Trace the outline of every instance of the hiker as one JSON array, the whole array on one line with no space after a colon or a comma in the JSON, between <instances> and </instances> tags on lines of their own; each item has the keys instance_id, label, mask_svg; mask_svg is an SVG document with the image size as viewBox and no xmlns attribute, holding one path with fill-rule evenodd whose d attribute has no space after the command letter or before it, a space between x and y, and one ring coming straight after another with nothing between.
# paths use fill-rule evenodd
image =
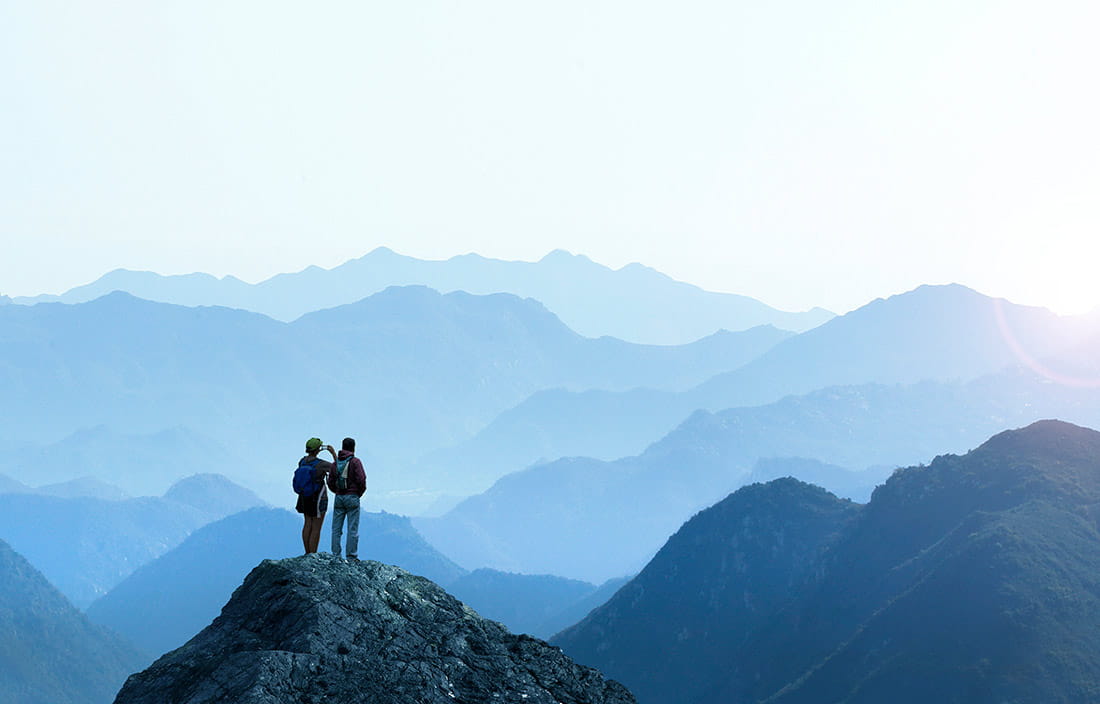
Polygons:
<instances>
[{"instance_id":1,"label":"hiker","mask_svg":"<svg viewBox=\"0 0 1100 704\"><path fill-rule=\"evenodd\" d=\"M335 465L318 457L320 450L325 448L332 456L334 460L338 459L332 445L323 445L319 438L313 437L306 441L306 454L300 461L294 475L293 487L298 494L296 510L304 516L302 535L303 544L306 554L317 552L325 513L327 509L327 493L325 489L325 477L334 469Z\"/></svg>"},{"instance_id":2,"label":"hiker","mask_svg":"<svg viewBox=\"0 0 1100 704\"><path fill-rule=\"evenodd\" d=\"M347 559L353 561L358 560L358 547L360 512L360 500L366 489L365 471L359 458L354 455L356 442L353 438L347 437L342 440L342 448L339 453L334 470L328 474L328 486L334 495L334 500L331 545L331 552L338 557L341 555L341 543L344 519L347 518Z\"/></svg>"}]
</instances>

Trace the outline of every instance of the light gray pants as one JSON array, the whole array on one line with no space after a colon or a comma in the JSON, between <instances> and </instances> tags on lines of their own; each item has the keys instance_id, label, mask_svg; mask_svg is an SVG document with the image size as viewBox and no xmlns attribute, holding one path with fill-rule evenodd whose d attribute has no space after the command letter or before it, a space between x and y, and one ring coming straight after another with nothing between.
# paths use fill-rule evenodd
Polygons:
<instances>
[{"instance_id":1,"label":"light gray pants","mask_svg":"<svg viewBox=\"0 0 1100 704\"><path fill-rule=\"evenodd\" d=\"M360 510L360 500L358 496L353 495L336 495L333 502L331 552L337 556L341 556L341 545L344 519L346 515L348 525L347 554L348 558L358 558L358 549Z\"/></svg>"}]
</instances>

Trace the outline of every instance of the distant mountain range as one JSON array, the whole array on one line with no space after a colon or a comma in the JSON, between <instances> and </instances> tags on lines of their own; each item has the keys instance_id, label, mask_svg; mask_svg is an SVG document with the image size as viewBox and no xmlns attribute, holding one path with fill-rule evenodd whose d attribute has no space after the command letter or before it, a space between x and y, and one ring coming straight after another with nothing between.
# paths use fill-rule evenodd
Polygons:
<instances>
[{"instance_id":1,"label":"distant mountain range","mask_svg":"<svg viewBox=\"0 0 1100 704\"><path fill-rule=\"evenodd\" d=\"M1100 433L1057 421L1042 421L1020 430L1000 433L964 456L948 455L895 473L864 507L844 502L815 487L788 480L746 487L685 523L638 576L580 623L554 639L568 654L627 684L642 703L699 704L721 700L795 704L824 702L922 704L929 702L1092 702L1100 685L1100 524Z\"/></svg>"},{"instance_id":2,"label":"distant mountain range","mask_svg":"<svg viewBox=\"0 0 1100 704\"><path fill-rule=\"evenodd\" d=\"M328 271L311 265L299 273L281 274L252 286L229 275L221 279L205 274L169 276L120 269L58 296L16 297L13 301L24 305L45 302L85 303L117 290L148 300L192 306L224 306L258 312L286 322L310 312L347 304L372 295L392 286L421 285L443 292L463 291L474 294L508 293L541 301L571 328L584 336L597 338L605 335L638 343L673 345L689 343L723 329L734 331L765 325L802 332L827 320L833 315L819 307L804 313L781 312L746 296L710 292L672 279L648 267L635 263L614 271L583 256L556 250L537 262L503 261L470 254L442 261L420 260L380 248Z\"/></svg>"},{"instance_id":3,"label":"distant mountain range","mask_svg":"<svg viewBox=\"0 0 1100 704\"><path fill-rule=\"evenodd\" d=\"M200 473L236 473L234 468L246 466L249 450L223 438L216 438L179 425L146 432L120 431L104 425L81 428L63 437L48 439L41 444L27 448L26 453L37 468L49 467L48 472L58 483L51 489L41 485L36 491L57 495L64 489L74 496L95 496L99 498L118 498L116 491L127 497L161 496L180 479ZM47 479L40 472L24 478L28 482L39 482ZM106 421L115 408L105 400L103 417ZM102 484L93 495L94 481ZM126 426L126 421L118 421L118 425ZM161 408L155 413L166 415Z\"/></svg>"},{"instance_id":4,"label":"distant mountain range","mask_svg":"<svg viewBox=\"0 0 1100 704\"><path fill-rule=\"evenodd\" d=\"M594 582L638 571L665 539L687 518L748 481L754 470L767 477L769 458L786 458L784 473L803 474L848 495L858 495L895 467L924 461L944 450L963 451L1007 425L1021 425L1047 416L1100 425L1100 394L1094 388L1058 385L1030 371L1014 370L960 384L927 382L906 386L871 385L829 388L762 406L730 409L716 413L698 412L642 454L609 462L586 458L564 458L505 476L489 490L462 502L441 517L413 519L427 540L460 564L533 574L548 573ZM824 463L855 470L875 468L870 476L822 467Z\"/></svg>"},{"instance_id":5,"label":"distant mountain range","mask_svg":"<svg viewBox=\"0 0 1100 704\"><path fill-rule=\"evenodd\" d=\"M8 402L0 416L0 441L34 446L52 477L16 479L26 484L54 483L91 475L132 495L159 494L174 480L205 470L225 474L273 502L287 497L285 459L295 457L303 435L356 435L372 481L367 505L411 512L424 509L438 494L467 495L486 489L500 476L536 463L574 455L610 459L637 454L700 408L713 410L765 403L830 384L965 379L1025 360L1043 360L1090 339L1098 326L1094 318L1067 318L985 297L961 286L927 287L874 303L795 337L770 327L721 334L681 347L645 346L578 336L537 302L506 295L439 294L424 287L393 288L353 304L309 314L289 324L247 312L222 308L190 308L144 301L119 293L81 305L0 306L0 320L10 341L0 352L0 388ZM302 340L319 341L333 338L331 351L318 355Z\"/></svg>"},{"instance_id":6,"label":"distant mountain range","mask_svg":"<svg viewBox=\"0 0 1100 704\"><path fill-rule=\"evenodd\" d=\"M475 610L482 616L502 623L515 633L525 633L545 639L580 620L591 610L607 599L625 580L614 580L600 587L586 582L548 575L531 575L517 574L482 568L469 573L447 584L447 591Z\"/></svg>"},{"instance_id":7,"label":"distant mountain range","mask_svg":"<svg viewBox=\"0 0 1100 704\"><path fill-rule=\"evenodd\" d=\"M84 608L111 589L136 569L176 546L196 529L227 514L264 503L257 496L221 477L204 476L185 480L169 490L165 496L110 500L84 497L68 498L38 494L12 493L0 494L0 537L19 551L78 607ZM234 497L233 506L225 502L226 496Z\"/></svg>"},{"instance_id":8,"label":"distant mountain range","mask_svg":"<svg viewBox=\"0 0 1100 704\"><path fill-rule=\"evenodd\" d=\"M153 656L178 648L207 625L216 617L236 586L260 559L279 559L301 554L301 516L282 509L252 508L197 529L178 546L135 571L87 609L88 618L126 636ZM360 526L362 554L444 582L452 582L465 572L430 547L403 518L389 514L363 513ZM321 547L326 550L329 535L327 523Z\"/></svg>"},{"instance_id":9,"label":"distant mountain range","mask_svg":"<svg viewBox=\"0 0 1100 704\"><path fill-rule=\"evenodd\" d=\"M35 487L31 487L15 479L0 474L0 494L10 493L39 494L64 498L91 498L107 500L123 500L131 496L118 487L91 476L85 476Z\"/></svg>"},{"instance_id":10,"label":"distant mountain range","mask_svg":"<svg viewBox=\"0 0 1100 704\"><path fill-rule=\"evenodd\" d=\"M5 493L33 493L34 489L21 482L6 475L0 474L0 494Z\"/></svg>"},{"instance_id":11,"label":"distant mountain range","mask_svg":"<svg viewBox=\"0 0 1100 704\"><path fill-rule=\"evenodd\" d=\"M109 704L129 673L141 666L143 656L132 644L104 628L94 625L82 614L25 559L0 539L0 704Z\"/></svg>"},{"instance_id":12,"label":"distant mountain range","mask_svg":"<svg viewBox=\"0 0 1100 704\"><path fill-rule=\"evenodd\" d=\"M444 487L455 494L468 495L483 491L503 475L539 460L545 461L568 455L580 455L611 459L638 452L645 444L666 434L689 413L690 401L661 405L663 399L680 399L675 392L655 390L651 387L619 391L593 389L575 391L559 388L537 391L517 406L502 413L472 437L457 445L430 453L411 466L424 487ZM789 337L788 333L763 327L737 333L721 333L715 337L730 338L725 358L731 368L749 362Z\"/></svg>"},{"instance_id":13,"label":"distant mountain range","mask_svg":"<svg viewBox=\"0 0 1100 704\"><path fill-rule=\"evenodd\" d=\"M495 476L562 457L580 456L609 459L637 454L700 408L712 411L771 403L789 395L804 394L826 387L871 383L910 384L925 380L964 382L1014 365L1027 366L1057 358L1064 364L1066 353L1077 348L1100 349L1092 343L1100 332L1100 317L1060 317L1045 309L1021 306L982 295L961 285L927 286L874 302L779 343L745 365L712 378L693 389L677 392L651 389L570 391L558 390L538 392L496 418L472 438L433 453L423 461L439 474L471 474Z\"/></svg>"},{"instance_id":14,"label":"distant mountain range","mask_svg":"<svg viewBox=\"0 0 1100 704\"><path fill-rule=\"evenodd\" d=\"M289 472L306 437L323 433L358 436L362 457L371 460L372 500L382 491L417 488L402 462L469 436L499 413L539 390L557 387L573 389L685 388L755 357L789 335L771 328L720 334L680 348L636 345L609 338L587 339L570 330L536 301L507 295L440 294L424 287L392 288L357 303L309 314L288 325L257 314L225 308L192 308L145 301L120 292L80 305L0 306L0 322L8 343L0 351L0 390L6 402L0 414L0 441L46 446L35 468L65 479L91 474L132 494L146 493L184 475L210 471L225 474L268 497L285 495Z\"/></svg>"},{"instance_id":15,"label":"distant mountain range","mask_svg":"<svg viewBox=\"0 0 1100 704\"><path fill-rule=\"evenodd\" d=\"M769 402L783 395L804 393L827 386L873 383L914 383L926 380L965 381L1033 360L1048 360L1095 339L1100 330L1100 316L1059 316L1044 308L1023 306L981 294L958 284L939 286L922 286L908 292L875 301L779 345L748 364L712 378L693 391L697 407L712 409Z\"/></svg>"}]
</instances>

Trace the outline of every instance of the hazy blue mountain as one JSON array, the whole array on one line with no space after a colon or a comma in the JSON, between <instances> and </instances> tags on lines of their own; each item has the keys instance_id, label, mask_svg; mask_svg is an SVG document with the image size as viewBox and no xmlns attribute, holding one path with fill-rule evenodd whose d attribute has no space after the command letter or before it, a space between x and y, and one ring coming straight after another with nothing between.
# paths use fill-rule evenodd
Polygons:
<instances>
[{"instance_id":1,"label":"hazy blue mountain","mask_svg":"<svg viewBox=\"0 0 1100 704\"><path fill-rule=\"evenodd\" d=\"M616 392L600 389L591 389L574 392L561 388L552 388L533 394L516 407L506 410L473 437L453 447L433 452L417 463L416 468L430 485L447 481L450 491L468 495L484 491L499 477L533 463L548 461L567 455L593 456L598 459L609 460L640 452L648 443L673 429L691 411L690 402L681 394L650 388L638 388ZM790 335L773 328L757 328L739 333L721 333L737 340L737 345L727 344L725 358L731 366L747 363ZM597 428L599 432L579 433L578 428Z\"/></svg>"},{"instance_id":2,"label":"hazy blue mountain","mask_svg":"<svg viewBox=\"0 0 1100 704\"><path fill-rule=\"evenodd\" d=\"M965 456L949 455L895 473L851 519L852 507L825 495L811 502L812 490L783 480L742 490L687 522L634 581L556 641L573 657L596 666L631 687L641 702L678 703L724 701L897 703L957 702L1091 702L1100 684L1100 512L1100 433L1057 421L1044 421L999 434Z\"/></svg>"},{"instance_id":3,"label":"hazy blue mountain","mask_svg":"<svg viewBox=\"0 0 1100 704\"><path fill-rule=\"evenodd\" d=\"M542 301L571 328L588 337L608 336L648 344L684 344L722 330L742 330L766 324L789 330L806 330L828 320L833 314L819 308L803 313L781 312L746 296L709 292L635 263L614 271L584 257L557 250L537 262L502 261L471 254L440 261L428 261L400 255L386 248L380 248L328 271L314 266L292 274L281 274L252 286L230 276L220 279L204 274L162 276L149 272L115 270L88 285L77 287L59 296L39 296L13 299L18 303L60 302L81 304L119 289L148 300L188 305L219 305L259 312L279 320L290 321L306 313L350 303L393 286L422 285L444 292L463 291L475 294L509 293Z\"/></svg>"},{"instance_id":4,"label":"hazy blue mountain","mask_svg":"<svg viewBox=\"0 0 1100 704\"><path fill-rule=\"evenodd\" d=\"M605 603L630 581L632 577L621 577L607 580L587 596L576 602L558 613L555 617L544 623L544 630L551 633L556 634L582 620L595 609Z\"/></svg>"},{"instance_id":5,"label":"hazy blue mountain","mask_svg":"<svg viewBox=\"0 0 1100 704\"><path fill-rule=\"evenodd\" d=\"M595 584L548 575L524 575L482 568L469 573L448 584L447 591L485 617L502 623L513 633L525 633L541 638L548 638L578 619L570 619L579 603L585 603L598 589Z\"/></svg>"},{"instance_id":6,"label":"hazy blue mountain","mask_svg":"<svg viewBox=\"0 0 1100 704\"><path fill-rule=\"evenodd\" d=\"M266 406L288 394L287 385L271 382L292 370L298 383L308 384L314 373L307 350L286 343L285 327L261 315L219 308L196 309L148 302L118 292L89 303L73 306L54 304L4 307L0 315L7 343L1 351L0 389L7 401L3 413L3 436L20 439L20 445L57 443L76 430L105 426L125 435L145 435L183 426L215 437L248 415L263 417ZM45 466L36 461L36 471L57 475L99 473L80 470L80 457L63 444L47 449ZM128 456L150 469L171 461L171 446L159 453L153 448L120 444L112 448L121 465ZM130 493L143 493L122 482L115 482Z\"/></svg>"},{"instance_id":7,"label":"hazy blue mountain","mask_svg":"<svg viewBox=\"0 0 1100 704\"><path fill-rule=\"evenodd\" d=\"M41 494L63 498L91 498L115 501L131 498L126 492L114 485L93 477L85 476L61 482L39 486L34 491Z\"/></svg>"},{"instance_id":8,"label":"hazy blue mountain","mask_svg":"<svg viewBox=\"0 0 1100 704\"><path fill-rule=\"evenodd\" d=\"M142 665L143 656L132 644L104 628L94 625L82 614L25 559L0 539L0 704L109 704L128 675Z\"/></svg>"},{"instance_id":9,"label":"hazy blue mountain","mask_svg":"<svg viewBox=\"0 0 1100 704\"><path fill-rule=\"evenodd\" d=\"M371 462L372 501L383 492L424 488L402 462L468 437L501 412L543 388L684 388L753 357L788 335L773 328L725 333L682 347L634 345L610 338L587 339L570 330L538 302L509 295L440 294L423 287L391 288L354 304L312 313L288 325L257 314L223 308L189 308L145 301L118 292L82 305L8 306L0 310L7 343L0 352L0 391L6 400L0 425L0 440L44 445L26 471L45 474L26 483L48 483L89 475L117 485L130 495L159 494L178 478L208 471L223 474L267 497L285 496L289 473L305 437L333 432L333 444L346 434L358 436L361 456Z\"/></svg>"},{"instance_id":10,"label":"hazy blue mountain","mask_svg":"<svg viewBox=\"0 0 1100 704\"><path fill-rule=\"evenodd\" d=\"M416 529L407 517L384 512L370 512L364 511L361 516L359 552L361 559L378 561L399 566L408 571L442 584L449 584L463 575L466 571L430 545ZM325 537L330 540L331 534L326 530Z\"/></svg>"},{"instance_id":11,"label":"hazy blue mountain","mask_svg":"<svg viewBox=\"0 0 1100 704\"><path fill-rule=\"evenodd\" d=\"M0 494L11 493L30 493L34 491L31 487L13 478L0 473Z\"/></svg>"},{"instance_id":12,"label":"hazy blue mountain","mask_svg":"<svg viewBox=\"0 0 1100 704\"><path fill-rule=\"evenodd\" d=\"M183 501L167 497L146 497L118 500L82 497L68 498L38 494L0 494L0 536L21 553L76 605L83 608L108 591L136 569L176 546L197 528L223 516L225 509L216 495L203 497L202 492L174 491ZM184 488L195 485L216 486L219 493L245 496L251 493L233 485L222 477L215 481L181 482Z\"/></svg>"},{"instance_id":13,"label":"hazy blue mountain","mask_svg":"<svg viewBox=\"0 0 1100 704\"><path fill-rule=\"evenodd\" d=\"M1096 388L1063 386L1018 369L963 384L924 382L912 385L835 387L757 407L736 408L714 413L700 411L641 454L609 462L588 458L564 458L505 476L484 493L469 498L441 517L413 519L428 541L462 565L531 573L550 573L593 582L636 571L685 519L748 481L761 459L798 457L847 468L875 468L870 475L824 472L818 463L786 468L783 474L806 475L843 494L873 484L892 468L918 462L944 450L964 451L1000 428L1054 416L1100 425L1100 393Z\"/></svg>"},{"instance_id":14,"label":"hazy blue mountain","mask_svg":"<svg viewBox=\"0 0 1100 704\"><path fill-rule=\"evenodd\" d=\"M607 461L644 452L643 438L659 438L671 433L678 425L685 408L674 402L661 406L654 401L659 398L676 399L677 394L640 389L628 392L589 391L575 394L557 390L537 393L516 408L504 413L479 434L459 447L438 451L419 464L427 478L445 473L462 479L471 494L486 490L498 478L508 473L508 469L553 461L562 450L553 443L588 419L590 426L610 430L597 437L582 437L568 447L572 454ZM888 475L888 469L876 472L856 471L803 458L767 458L747 481L765 481L793 473L808 482L828 486L839 495L861 501L868 501L872 489ZM553 403L553 398L563 401L561 410L541 424L527 414L530 409L542 416ZM580 417L567 414L577 408L570 403L575 399L584 399L583 412L592 416ZM636 412L651 403L654 413ZM532 450L544 453L531 461Z\"/></svg>"},{"instance_id":15,"label":"hazy blue mountain","mask_svg":"<svg viewBox=\"0 0 1100 704\"><path fill-rule=\"evenodd\" d=\"M425 457L424 464L442 473L494 476L562 457L581 456L609 459L637 454L699 409L712 410L772 403L784 397L836 385L914 383L922 380L967 381L1015 365L1058 356L1064 366L1068 350L1100 348L1097 344L1084 346L1100 329L1098 317L1059 317L1044 309L1021 306L987 297L959 285L927 286L872 303L780 343L740 368L717 376L691 390L675 393L638 388L627 392L558 390L538 393L504 413L468 441Z\"/></svg>"},{"instance_id":16,"label":"hazy blue mountain","mask_svg":"<svg viewBox=\"0 0 1100 704\"><path fill-rule=\"evenodd\" d=\"M583 621L555 637L554 642L580 661L594 663L611 676L620 679L644 702L695 702L725 676L737 673L737 646L744 635L779 626L772 621L777 611L789 601L842 528L854 518L859 506L842 500L820 488L791 479L778 479L766 485L752 483L691 518L665 544L644 570Z\"/></svg>"},{"instance_id":17,"label":"hazy blue mountain","mask_svg":"<svg viewBox=\"0 0 1100 704\"><path fill-rule=\"evenodd\" d=\"M165 499L194 507L203 512L213 520L219 519L250 508L268 506L265 502L250 490L234 483L222 475L208 473L192 475L177 482L163 495Z\"/></svg>"},{"instance_id":18,"label":"hazy blue mountain","mask_svg":"<svg viewBox=\"0 0 1100 704\"><path fill-rule=\"evenodd\" d=\"M129 496L161 496L178 480L208 470L233 473L235 467L245 466L246 453L194 430L178 426L147 433L121 432L104 425L80 429L65 437L29 451L39 470L30 480L45 481L41 467L60 484L89 476L116 487ZM111 413L113 408L106 405L104 415Z\"/></svg>"},{"instance_id":19,"label":"hazy blue mountain","mask_svg":"<svg viewBox=\"0 0 1100 704\"><path fill-rule=\"evenodd\" d=\"M874 301L827 324L784 342L748 365L714 378L693 391L699 408L716 409L771 401L782 395L808 392L825 386L867 383L913 383L924 380L970 380L1023 362L1025 358L1048 359L1091 339L1100 328L1095 317L1062 317L1044 308L1023 306L986 296L958 284L941 286L922 286L909 292Z\"/></svg>"},{"instance_id":20,"label":"hazy blue mountain","mask_svg":"<svg viewBox=\"0 0 1100 704\"><path fill-rule=\"evenodd\" d=\"M601 390L573 391L554 389L537 392L518 405L502 413L471 438L455 446L438 450L421 459L415 468L429 486L438 485L442 476L450 479L448 486L456 493L468 495L486 490L493 482L508 473L568 456L581 456L607 460L640 453L647 445L671 431L693 410L684 394L643 388L620 392Z\"/></svg>"},{"instance_id":21,"label":"hazy blue mountain","mask_svg":"<svg viewBox=\"0 0 1100 704\"><path fill-rule=\"evenodd\" d=\"M153 655L177 648L209 624L248 572L262 559L279 559L301 554L301 517L286 510L254 507L198 529L178 546L133 573L87 609L89 618L126 636ZM425 543L405 518L390 514L362 513L360 527L360 553L363 559L377 559L444 583L454 580L464 572ZM326 524L321 549L327 548L330 532Z\"/></svg>"},{"instance_id":22,"label":"hazy blue mountain","mask_svg":"<svg viewBox=\"0 0 1100 704\"><path fill-rule=\"evenodd\" d=\"M423 374L437 374L430 365L443 363L447 368L489 372L514 376L519 371L544 374L548 381L541 387L562 386L575 389L598 388L624 390L643 385L670 390L687 388L750 361L791 336L789 332L766 326L735 333L723 331L689 344L674 346L640 345L609 337L589 339L574 332L537 300L505 294L479 295L457 292L443 295L422 286L393 287L356 303L309 313L288 326L297 336L333 336L338 349L350 354L349 361L394 363L391 358L398 352L407 367L416 365Z\"/></svg>"}]
</instances>

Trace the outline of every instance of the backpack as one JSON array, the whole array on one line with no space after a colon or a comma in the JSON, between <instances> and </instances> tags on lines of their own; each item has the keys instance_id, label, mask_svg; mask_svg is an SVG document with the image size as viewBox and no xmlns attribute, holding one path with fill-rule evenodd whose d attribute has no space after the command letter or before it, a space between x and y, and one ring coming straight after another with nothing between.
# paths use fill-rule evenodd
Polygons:
<instances>
[{"instance_id":1,"label":"backpack","mask_svg":"<svg viewBox=\"0 0 1100 704\"><path fill-rule=\"evenodd\" d=\"M315 469L316 465L319 460L316 458L311 461L303 459L299 464L294 473L292 485L295 492L300 495L307 496L311 496L320 492L323 486L320 482L315 479Z\"/></svg>"},{"instance_id":2,"label":"backpack","mask_svg":"<svg viewBox=\"0 0 1100 704\"><path fill-rule=\"evenodd\" d=\"M342 460L338 459L336 463L336 469L339 475L336 481L336 490L343 491L347 489L347 483L348 467L354 455L349 455L348 457Z\"/></svg>"}]
</instances>

